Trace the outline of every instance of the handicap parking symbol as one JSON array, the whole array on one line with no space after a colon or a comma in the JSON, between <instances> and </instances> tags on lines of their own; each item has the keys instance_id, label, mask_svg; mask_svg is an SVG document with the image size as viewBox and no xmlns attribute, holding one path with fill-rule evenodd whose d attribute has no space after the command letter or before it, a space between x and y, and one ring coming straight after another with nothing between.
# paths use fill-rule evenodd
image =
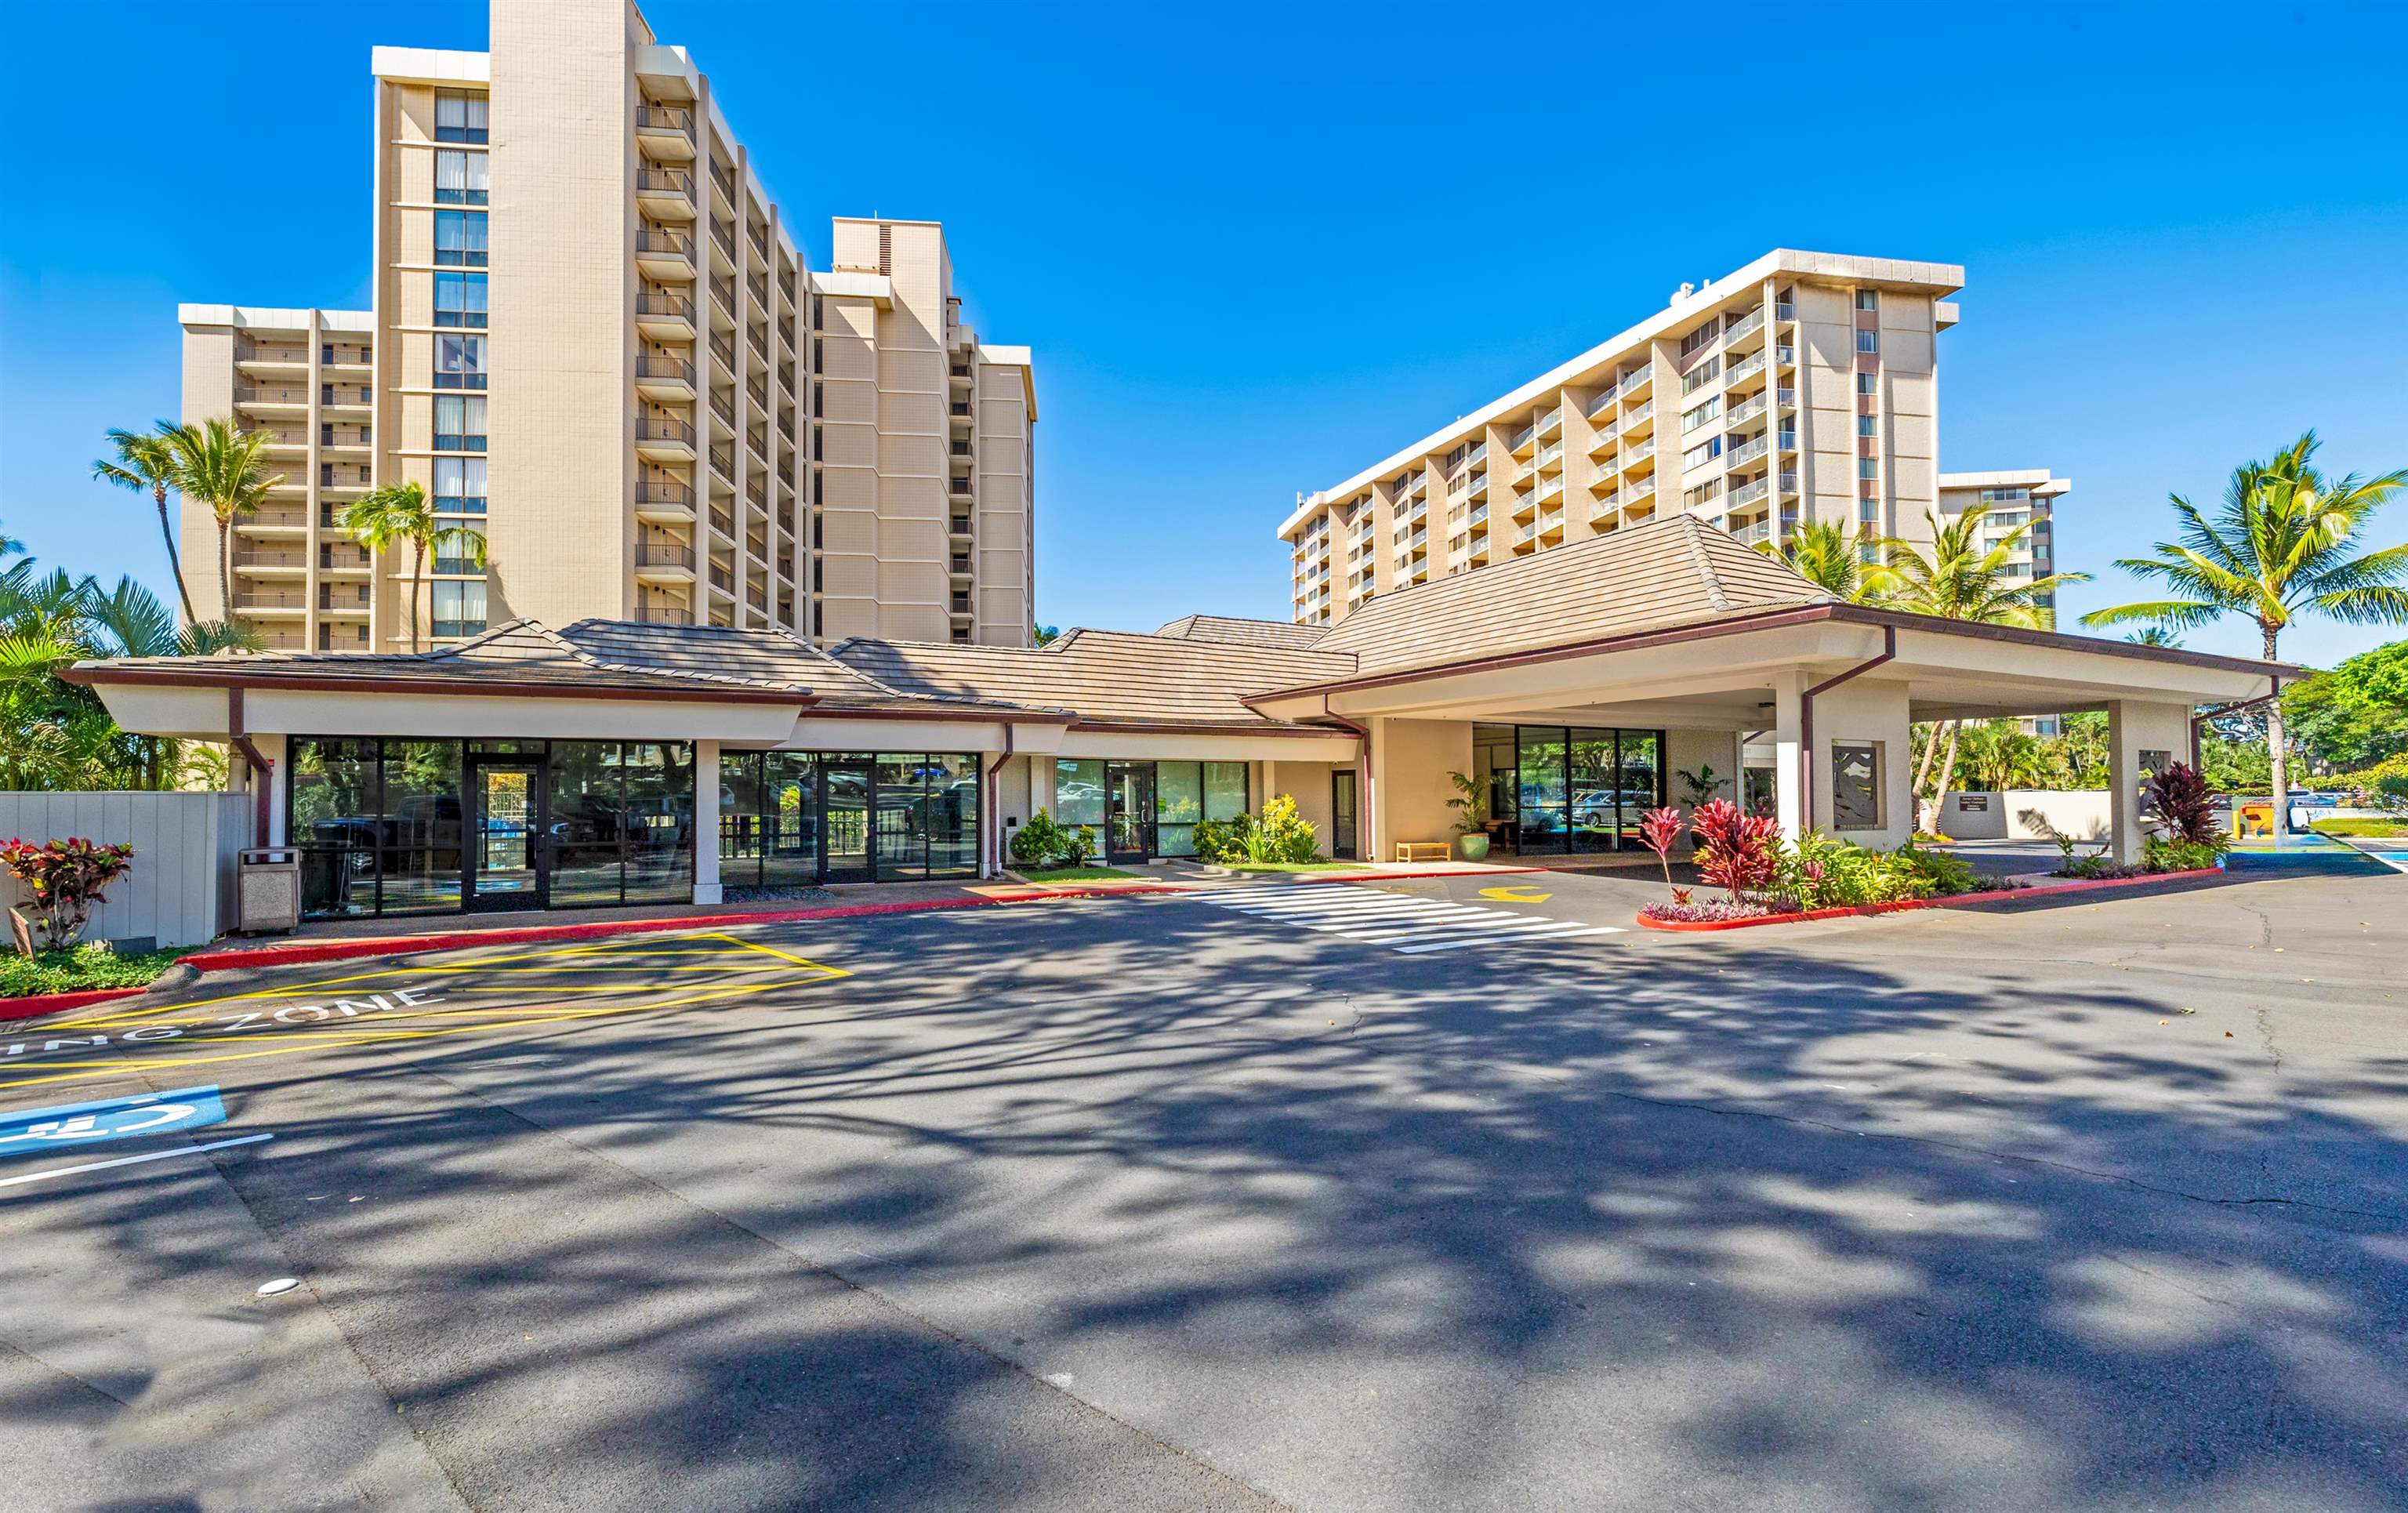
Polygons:
<instances>
[{"instance_id":1,"label":"handicap parking symbol","mask_svg":"<svg viewBox=\"0 0 2408 1513\"><path fill-rule=\"evenodd\" d=\"M205 1085L158 1093L0 1113L0 1158L209 1126L225 1122L226 1111L216 1085Z\"/></svg>"}]
</instances>

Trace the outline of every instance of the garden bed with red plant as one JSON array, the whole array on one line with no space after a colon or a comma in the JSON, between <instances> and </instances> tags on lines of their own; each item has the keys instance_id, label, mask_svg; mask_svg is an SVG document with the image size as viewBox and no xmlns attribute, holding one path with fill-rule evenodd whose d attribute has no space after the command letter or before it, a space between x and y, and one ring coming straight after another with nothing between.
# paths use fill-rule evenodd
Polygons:
<instances>
[{"instance_id":1,"label":"garden bed with red plant","mask_svg":"<svg viewBox=\"0 0 2408 1513\"><path fill-rule=\"evenodd\" d=\"M1781 913L1742 913L1752 905L1718 903L1680 905L1695 915L1729 910L1734 913L1718 917L1659 918L1643 912L1636 918L1641 927L1668 931L1702 932L2011 901L2021 901L2071 893L2221 876L2221 869L2212 868L2123 877L2072 881L2044 886L2007 888Z\"/></svg>"}]
</instances>

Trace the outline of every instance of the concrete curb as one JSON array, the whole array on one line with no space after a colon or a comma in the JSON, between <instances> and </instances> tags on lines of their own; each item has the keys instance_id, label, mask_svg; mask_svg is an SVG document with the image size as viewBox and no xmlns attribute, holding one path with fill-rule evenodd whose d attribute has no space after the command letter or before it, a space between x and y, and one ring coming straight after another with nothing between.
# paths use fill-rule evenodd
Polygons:
<instances>
[{"instance_id":1,"label":"concrete curb","mask_svg":"<svg viewBox=\"0 0 2408 1513\"><path fill-rule=\"evenodd\" d=\"M196 952L180 958L173 969L192 967L193 974L369 958L404 956L496 945L579 940L628 934L867 916L1048 902L1061 900L1186 892L1167 883L1129 886L1058 889L1019 898L976 897L666 917L655 916L561 925L457 930L415 936L332 940L304 944ZM151 989L144 987L0 1000L0 1023L30 1019L99 1001L141 995Z\"/></svg>"},{"instance_id":2,"label":"concrete curb","mask_svg":"<svg viewBox=\"0 0 2408 1513\"><path fill-rule=\"evenodd\" d=\"M2222 876L2222 868L2210 868L2124 878L2081 880L2043 886L1984 891L1940 898L1916 899L1855 906L1844 906L1731 920L1703 921L1663 920L1641 914L1636 922L1643 928L1678 932L1707 932L1837 918L1867 916L1914 910L1953 907L2004 901L2019 901L2077 892Z\"/></svg>"}]
</instances>

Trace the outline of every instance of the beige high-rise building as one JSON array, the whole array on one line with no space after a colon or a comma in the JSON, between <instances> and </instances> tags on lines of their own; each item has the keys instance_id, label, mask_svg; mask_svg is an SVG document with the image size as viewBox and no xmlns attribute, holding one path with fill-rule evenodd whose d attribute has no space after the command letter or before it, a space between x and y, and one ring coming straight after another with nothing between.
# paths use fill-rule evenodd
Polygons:
<instances>
[{"instance_id":1,"label":"beige high-rise building","mask_svg":"<svg viewBox=\"0 0 2408 1513\"><path fill-rule=\"evenodd\" d=\"M703 74L683 49L662 44L626 0L493 0L489 52L376 48L373 312L319 312L185 306L187 419L223 414L281 433L274 461L289 474L274 512L246 522L233 609L276 645L387 650L409 643L413 616L439 641L523 615L558 626L591 617L788 629L826 642L848 636L1025 645L1031 628L1035 397L1028 349L987 344L963 324L942 229L933 222L838 219L830 271L811 270ZM360 487L404 482L423 485L449 537L420 584L405 550L366 569L333 518ZM186 509L187 539L214 539L206 514Z\"/></svg>"},{"instance_id":2,"label":"beige high-rise building","mask_svg":"<svg viewBox=\"0 0 2408 1513\"><path fill-rule=\"evenodd\" d=\"M1782 540L1798 521L1839 522L1873 535L1914 535L1936 504L1937 334L1956 323L1958 266L1777 250L1701 288L1684 284L1665 310L1340 483L1305 497L1279 529L1292 550L1292 612L1298 623L1335 624L1371 597L1674 513L1695 514L1748 541Z\"/></svg>"},{"instance_id":3,"label":"beige high-rise building","mask_svg":"<svg viewBox=\"0 0 2408 1513\"><path fill-rule=\"evenodd\" d=\"M2007 557L2005 576L2028 581L2057 572L2053 505L2072 487L2070 480L2054 477L2046 468L1941 474L1939 481L1939 511L1945 521L1978 504L1985 512L1980 540L1984 546L1998 546L2021 526L2030 526ZM2054 614L2056 607L2053 591L2035 595L2035 602Z\"/></svg>"}]
</instances>

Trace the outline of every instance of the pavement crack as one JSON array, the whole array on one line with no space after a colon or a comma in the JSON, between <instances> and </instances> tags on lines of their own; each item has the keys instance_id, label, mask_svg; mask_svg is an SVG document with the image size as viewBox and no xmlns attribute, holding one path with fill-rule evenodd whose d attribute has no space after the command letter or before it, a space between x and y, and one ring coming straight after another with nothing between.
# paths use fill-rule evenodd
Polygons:
<instances>
[{"instance_id":1,"label":"pavement crack","mask_svg":"<svg viewBox=\"0 0 2408 1513\"><path fill-rule=\"evenodd\" d=\"M2278 1073L2282 1070L2282 1057L2274 1042L2274 1030L2271 1019L2272 1008L2260 1006L2256 1013L2256 1022L2261 1040L2263 1048L2274 1070Z\"/></svg>"},{"instance_id":2,"label":"pavement crack","mask_svg":"<svg viewBox=\"0 0 2408 1513\"><path fill-rule=\"evenodd\" d=\"M72 1382L121 1407L132 1409L134 1405L82 1376L13 1342L0 1340L0 1347L47 1372Z\"/></svg>"}]
</instances>

